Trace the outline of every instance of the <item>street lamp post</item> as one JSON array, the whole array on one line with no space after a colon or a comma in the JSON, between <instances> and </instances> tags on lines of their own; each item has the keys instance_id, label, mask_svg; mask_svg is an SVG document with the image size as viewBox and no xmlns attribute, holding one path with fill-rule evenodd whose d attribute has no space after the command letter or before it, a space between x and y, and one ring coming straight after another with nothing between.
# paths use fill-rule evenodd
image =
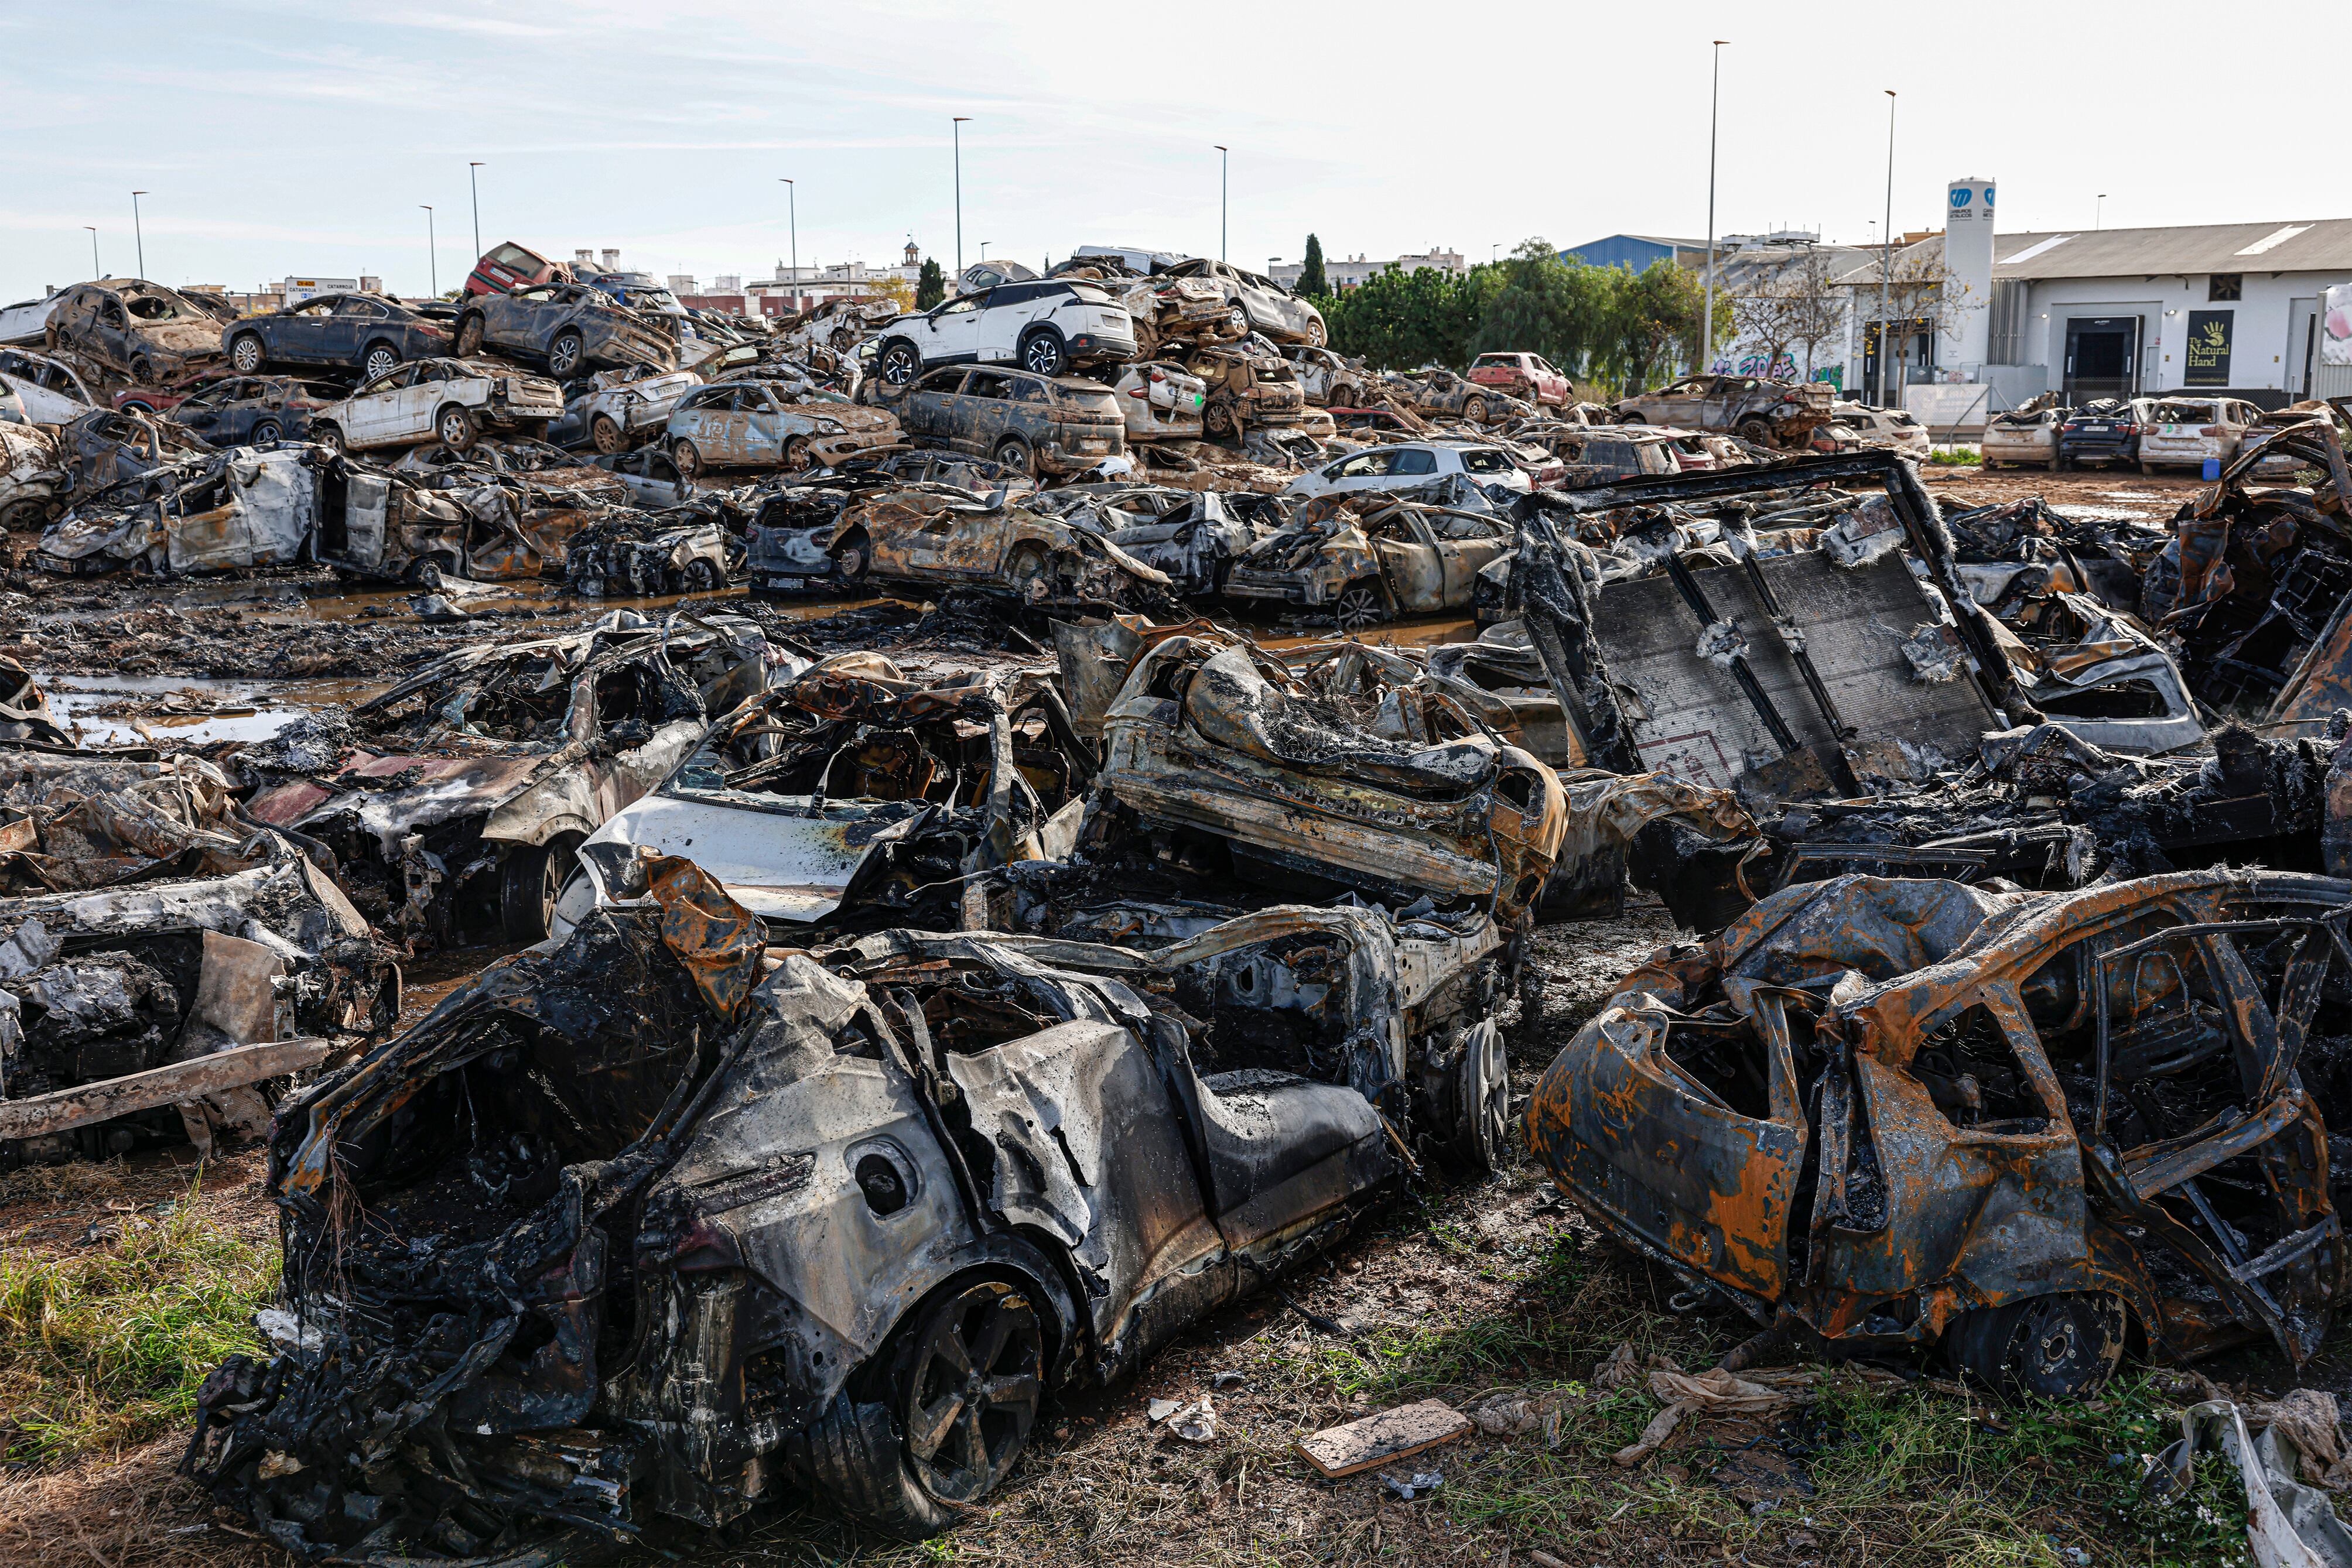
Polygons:
<instances>
[{"instance_id":1,"label":"street lamp post","mask_svg":"<svg viewBox=\"0 0 2352 1568\"><path fill-rule=\"evenodd\" d=\"M986 251L991 242L980 242L981 253L980 258L983 263L986 258Z\"/></svg>"},{"instance_id":2,"label":"street lamp post","mask_svg":"<svg viewBox=\"0 0 2352 1568\"><path fill-rule=\"evenodd\" d=\"M135 189L131 193L134 209L134 231L140 277L144 278L146 274L143 259L143 229L141 224L139 206L139 198L149 192Z\"/></svg>"},{"instance_id":3,"label":"street lamp post","mask_svg":"<svg viewBox=\"0 0 2352 1568\"><path fill-rule=\"evenodd\" d=\"M479 235L478 202L478 178L473 172L485 165L480 162L469 162L469 192L471 195L474 243L477 260L483 254Z\"/></svg>"},{"instance_id":4,"label":"street lamp post","mask_svg":"<svg viewBox=\"0 0 2352 1568\"><path fill-rule=\"evenodd\" d=\"M2103 208L2106 193L2101 193L2096 195L2096 206L2095 210L2095 230L2103 228Z\"/></svg>"},{"instance_id":5,"label":"street lamp post","mask_svg":"<svg viewBox=\"0 0 2352 1568\"><path fill-rule=\"evenodd\" d=\"M1227 199L1229 189L1227 174L1229 164L1229 149L1220 144L1214 147L1221 154L1221 218L1220 261L1227 261Z\"/></svg>"},{"instance_id":6,"label":"street lamp post","mask_svg":"<svg viewBox=\"0 0 2352 1568\"><path fill-rule=\"evenodd\" d=\"M1707 253L1704 310L1700 339L1700 371L1705 374L1712 366L1713 303L1716 286L1716 215L1720 51L1727 40L1714 40L1710 100L1709 183L1707 210Z\"/></svg>"},{"instance_id":7,"label":"street lamp post","mask_svg":"<svg viewBox=\"0 0 2352 1568\"><path fill-rule=\"evenodd\" d=\"M800 296L801 280L799 277L797 259L796 220L796 184L792 178L779 177L780 182L788 185L788 207L791 240L791 260L795 315L805 307L802 303Z\"/></svg>"},{"instance_id":8,"label":"street lamp post","mask_svg":"<svg viewBox=\"0 0 2352 1568\"><path fill-rule=\"evenodd\" d=\"M961 124L968 121L971 117L952 117L952 132L954 139L956 262L959 278L963 269L961 227L961 178L960 130Z\"/></svg>"},{"instance_id":9,"label":"street lamp post","mask_svg":"<svg viewBox=\"0 0 2352 1568\"><path fill-rule=\"evenodd\" d=\"M1893 340L1888 313L1888 292L1891 272L1891 199L1895 134L1895 118L1897 95L1894 89L1885 89L1889 100L1889 131L1885 219L1881 228L1882 263L1876 397L1877 406L1885 407L1886 373Z\"/></svg>"},{"instance_id":10,"label":"street lamp post","mask_svg":"<svg viewBox=\"0 0 2352 1568\"><path fill-rule=\"evenodd\" d=\"M99 258L98 232L96 225L82 225L92 235L93 278L104 276Z\"/></svg>"},{"instance_id":11,"label":"street lamp post","mask_svg":"<svg viewBox=\"0 0 2352 1568\"><path fill-rule=\"evenodd\" d=\"M437 249L435 232L434 207L430 204L419 204L427 214L428 223L428 262L431 297L437 298Z\"/></svg>"}]
</instances>

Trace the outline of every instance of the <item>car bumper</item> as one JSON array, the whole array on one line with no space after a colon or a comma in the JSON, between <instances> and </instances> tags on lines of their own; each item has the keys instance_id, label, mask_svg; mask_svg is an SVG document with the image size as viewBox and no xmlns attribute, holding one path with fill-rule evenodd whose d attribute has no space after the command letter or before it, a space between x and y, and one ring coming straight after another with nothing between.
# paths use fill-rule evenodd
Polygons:
<instances>
[{"instance_id":1,"label":"car bumper","mask_svg":"<svg viewBox=\"0 0 2352 1568\"><path fill-rule=\"evenodd\" d=\"M477 409L476 413L483 422L495 427L505 428L544 422L551 423L563 416L565 411L561 404L509 403L488 404Z\"/></svg>"},{"instance_id":2,"label":"car bumper","mask_svg":"<svg viewBox=\"0 0 2352 1568\"><path fill-rule=\"evenodd\" d=\"M1066 344L1068 354L1073 361L1119 361L1132 357L1139 350L1134 337L1083 333L1071 336Z\"/></svg>"},{"instance_id":3,"label":"car bumper","mask_svg":"<svg viewBox=\"0 0 2352 1568\"><path fill-rule=\"evenodd\" d=\"M2067 461L2108 461L2129 460L2137 455L2137 438L2095 438L2063 441L2060 453Z\"/></svg>"},{"instance_id":4,"label":"car bumper","mask_svg":"<svg viewBox=\"0 0 2352 1568\"><path fill-rule=\"evenodd\" d=\"M1281 601L1303 605L1319 604L1324 599L1319 582L1286 572L1265 572L1236 568L1228 573L1223 590L1226 595L1239 598Z\"/></svg>"}]
</instances>

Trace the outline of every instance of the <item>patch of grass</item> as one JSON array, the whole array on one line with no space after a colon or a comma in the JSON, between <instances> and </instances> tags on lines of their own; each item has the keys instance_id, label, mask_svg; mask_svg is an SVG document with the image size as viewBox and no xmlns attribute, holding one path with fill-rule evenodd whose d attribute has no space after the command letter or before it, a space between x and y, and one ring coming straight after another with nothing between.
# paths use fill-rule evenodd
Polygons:
<instances>
[{"instance_id":1,"label":"patch of grass","mask_svg":"<svg viewBox=\"0 0 2352 1568\"><path fill-rule=\"evenodd\" d=\"M163 1218L127 1214L116 1239L84 1254L62 1255L22 1252L0 1256L0 1459L53 1461L91 1452L117 1450L189 1418L202 1378L227 1354L256 1349L250 1314L276 1293L280 1262L276 1247L241 1239L200 1218L187 1201Z\"/></svg>"},{"instance_id":2,"label":"patch of grass","mask_svg":"<svg viewBox=\"0 0 2352 1568\"><path fill-rule=\"evenodd\" d=\"M1962 446L1933 449L1927 461L1931 465L1948 466L1972 466L1981 465L1981 455L1978 449Z\"/></svg>"}]
</instances>

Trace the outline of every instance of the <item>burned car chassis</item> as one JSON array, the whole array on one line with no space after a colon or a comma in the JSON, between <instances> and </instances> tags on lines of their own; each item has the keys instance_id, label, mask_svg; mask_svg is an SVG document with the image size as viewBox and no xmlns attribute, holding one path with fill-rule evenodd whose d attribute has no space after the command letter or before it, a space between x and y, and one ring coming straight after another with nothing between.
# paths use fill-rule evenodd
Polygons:
<instances>
[{"instance_id":1,"label":"burned car chassis","mask_svg":"<svg viewBox=\"0 0 2352 1568\"><path fill-rule=\"evenodd\" d=\"M1330 1245L1412 1168L1398 1127L1426 1119L1447 1064L1499 1062L1492 985L1438 957L1496 957L1492 923L1454 930L1357 908L1265 908L1151 946L990 934L881 933L826 949L765 949L760 925L688 862L649 858L646 905L593 913L567 941L506 959L408 1033L311 1088L279 1115L269 1178L287 1223L286 1316L273 1362L234 1357L208 1378L185 1468L291 1552L342 1561L553 1563L590 1534L628 1539L656 1512L715 1525L794 1485L887 1534L929 1535L1003 1479L1055 1388L1118 1376L1189 1322ZM1453 1106L1473 1143L1499 1132L1499 1077L1491 1094ZM1096 929L1142 931L1150 912L1111 909Z\"/></svg>"},{"instance_id":2,"label":"burned car chassis","mask_svg":"<svg viewBox=\"0 0 2352 1568\"><path fill-rule=\"evenodd\" d=\"M2328 1115L2342 1113L2336 1065L2345 1027L2351 883L2294 873L2216 871L2164 875L2062 894L1987 893L1948 882L1843 877L1769 896L1703 948L1663 951L1635 973L1549 1069L1529 1105L1530 1139L1562 1186L1608 1231L1768 1325L1861 1347L1941 1344L1957 1364L2007 1396L2086 1396L2134 1343L2164 1359L2185 1359L2267 1334L2299 1365L2315 1352L2347 1281L2347 1252L2329 1186Z\"/></svg>"}]
</instances>

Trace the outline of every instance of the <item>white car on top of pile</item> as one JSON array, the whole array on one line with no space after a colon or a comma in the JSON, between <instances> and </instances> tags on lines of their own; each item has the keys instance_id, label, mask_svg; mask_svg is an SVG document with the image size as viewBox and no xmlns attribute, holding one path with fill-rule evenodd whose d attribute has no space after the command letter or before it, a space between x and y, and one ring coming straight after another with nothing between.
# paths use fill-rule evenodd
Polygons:
<instances>
[{"instance_id":1,"label":"white car on top of pile","mask_svg":"<svg viewBox=\"0 0 2352 1568\"><path fill-rule=\"evenodd\" d=\"M1129 313L1106 291L1091 283L1040 279L1013 282L951 298L926 312L902 316L878 330L877 363L882 382L893 390L904 388L925 368L961 362L1015 363L1035 374L1058 378L1076 364L1124 361L1138 350Z\"/></svg>"},{"instance_id":2,"label":"white car on top of pile","mask_svg":"<svg viewBox=\"0 0 2352 1568\"><path fill-rule=\"evenodd\" d=\"M1469 443L1411 442L1365 448L1300 475L1285 487L1285 496L1304 497L1377 491L1401 492L1434 487L1452 476L1462 475L1482 487L1497 486L1522 493L1532 488L1530 480L1503 448Z\"/></svg>"}]
</instances>

